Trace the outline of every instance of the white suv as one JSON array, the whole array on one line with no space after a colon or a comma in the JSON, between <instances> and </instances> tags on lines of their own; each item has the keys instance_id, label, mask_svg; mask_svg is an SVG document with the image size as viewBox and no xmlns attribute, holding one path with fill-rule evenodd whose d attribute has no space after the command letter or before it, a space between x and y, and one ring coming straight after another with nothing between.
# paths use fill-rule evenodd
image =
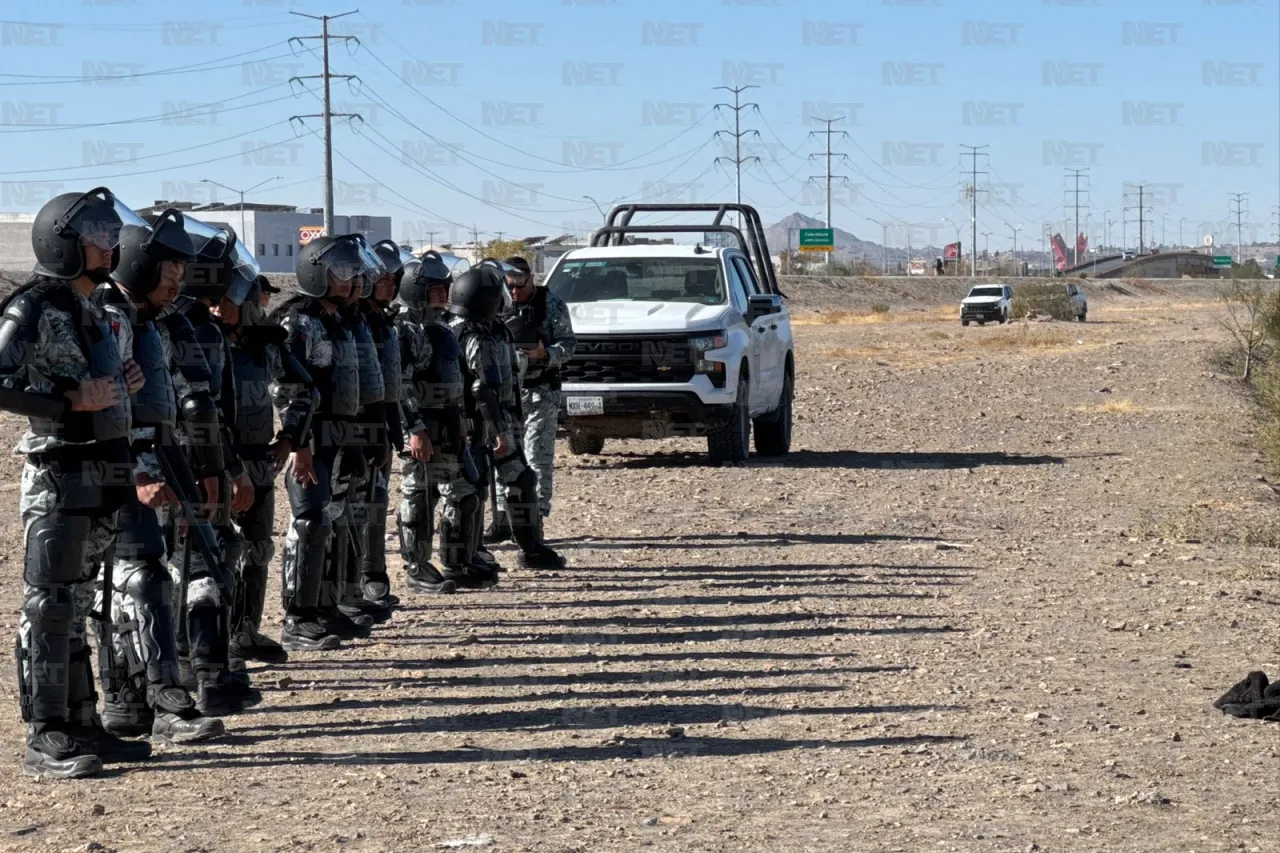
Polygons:
<instances>
[{"instance_id":1,"label":"white suv","mask_svg":"<svg viewBox=\"0 0 1280 853\"><path fill-rule=\"evenodd\" d=\"M961 303L961 324L967 327L972 320L982 325L989 321L1005 324L1010 318L1011 312L1012 289L1008 284L975 285Z\"/></svg>"},{"instance_id":2,"label":"white suv","mask_svg":"<svg viewBox=\"0 0 1280 853\"><path fill-rule=\"evenodd\" d=\"M712 464L746 461L752 430L758 455L784 456L790 449L795 366L789 310L778 288L757 212L746 205L645 205L615 208L589 247L565 253L548 275L547 287L568 304L578 344L573 357L562 369L563 391L562 415L573 453L599 453L606 438L657 439L679 436L706 436ZM623 243L624 234L669 232L735 236L738 246ZM711 225L631 225L635 212L718 212ZM740 212L746 232L721 223L727 210Z\"/></svg>"}]
</instances>

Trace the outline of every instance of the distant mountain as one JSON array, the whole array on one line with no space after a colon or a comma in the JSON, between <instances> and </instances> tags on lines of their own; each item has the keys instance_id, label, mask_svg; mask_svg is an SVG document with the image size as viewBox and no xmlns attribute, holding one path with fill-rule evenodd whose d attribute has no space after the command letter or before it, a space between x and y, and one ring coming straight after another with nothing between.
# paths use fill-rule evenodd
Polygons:
<instances>
[{"instance_id":1,"label":"distant mountain","mask_svg":"<svg viewBox=\"0 0 1280 853\"><path fill-rule=\"evenodd\" d=\"M796 212L771 225L766 227L766 236L771 250L775 255L798 245L798 230L825 227L821 220ZM873 264L880 265L885 257L884 247L881 243L862 239L852 233L836 227L834 233L836 259L846 261L864 258ZM932 259L942 255L942 249L934 246L912 246L912 256L918 259ZM905 249L890 246L888 250L888 261L891 266L905 263L907 253Z\"/></svg>"}]
</instances>

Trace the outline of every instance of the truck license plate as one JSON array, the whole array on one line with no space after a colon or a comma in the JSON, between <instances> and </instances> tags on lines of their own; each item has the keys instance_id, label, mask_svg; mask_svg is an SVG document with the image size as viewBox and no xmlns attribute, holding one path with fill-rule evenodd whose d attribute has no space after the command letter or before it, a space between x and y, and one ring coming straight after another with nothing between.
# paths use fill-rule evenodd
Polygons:
<instances>
[{"instance_id":1,"label":"truck license plate","mask_svg":"<svg viewBox=\"0 0 1280 853\"><path fill-rule=\"evenodd\" d=\"M567 414L571 416L579 416L604 415L603 397L568 397L566 401Z\"/></svg>"}]
</instances>

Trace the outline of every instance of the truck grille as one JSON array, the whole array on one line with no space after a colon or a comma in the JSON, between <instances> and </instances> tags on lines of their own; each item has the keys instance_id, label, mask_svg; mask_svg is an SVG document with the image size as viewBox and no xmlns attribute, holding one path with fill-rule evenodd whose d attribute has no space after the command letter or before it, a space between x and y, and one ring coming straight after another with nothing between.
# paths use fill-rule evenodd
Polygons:
<instances>
[{"instance_id":1,"label":"truck grille","mask_svg":"<svg viewBox=\"0 0 1280 853\"><path fill-rule=\"evenodd\" d=\"M563 381L571 383L602 383L615 384L638 383L681 383L690 381L695 374L694 353L687 336L610 335L606 336L579 336L573 357L561 370Z\"/></svg>"}]
</instances>

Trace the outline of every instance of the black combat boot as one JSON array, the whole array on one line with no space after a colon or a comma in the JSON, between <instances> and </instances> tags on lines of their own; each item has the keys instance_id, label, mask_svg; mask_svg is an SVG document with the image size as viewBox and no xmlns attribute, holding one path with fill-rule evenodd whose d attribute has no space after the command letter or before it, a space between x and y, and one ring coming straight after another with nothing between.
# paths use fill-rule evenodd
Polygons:
<instances>
[{"instance_id":1,"label":"black combat boot","mask_svg":"<svg viewBox=\"0 0 1280 853\"><path fill-rule=\"evenodd\" d=\"M90 744L74 735L71 727L61 720L50 720L33 724L28 731L26 752L22 764L24 775L39 778L75 779L97 774L103 769L103 763Z\"/></svg>"},{"instance_id":2,"label":"black combat boot","mask_svg":"<svg viewBox=\"0 0 1280 853\"><path fill-rule=\"evenodd\" d=\"M225 734L225 726L220 719L203 715L189 694L180 687L165 687L151 691L151 704L154 710L154 719L151 735L153 739L172 745L209 741Z\"/></svg>"},{"instance_id":3,"label":"black combat boot","mask_svg":"<svg viewBox=\"0 0 1280 853\"><path fill-rule=\"evenodd\" d=\"M313 611L301 612L290 612L286 614L281 636L281 645L289 651L330 651L338 649L341 644L341 638L327 629L317 618Z\"/></svg>"}]
</instances>

